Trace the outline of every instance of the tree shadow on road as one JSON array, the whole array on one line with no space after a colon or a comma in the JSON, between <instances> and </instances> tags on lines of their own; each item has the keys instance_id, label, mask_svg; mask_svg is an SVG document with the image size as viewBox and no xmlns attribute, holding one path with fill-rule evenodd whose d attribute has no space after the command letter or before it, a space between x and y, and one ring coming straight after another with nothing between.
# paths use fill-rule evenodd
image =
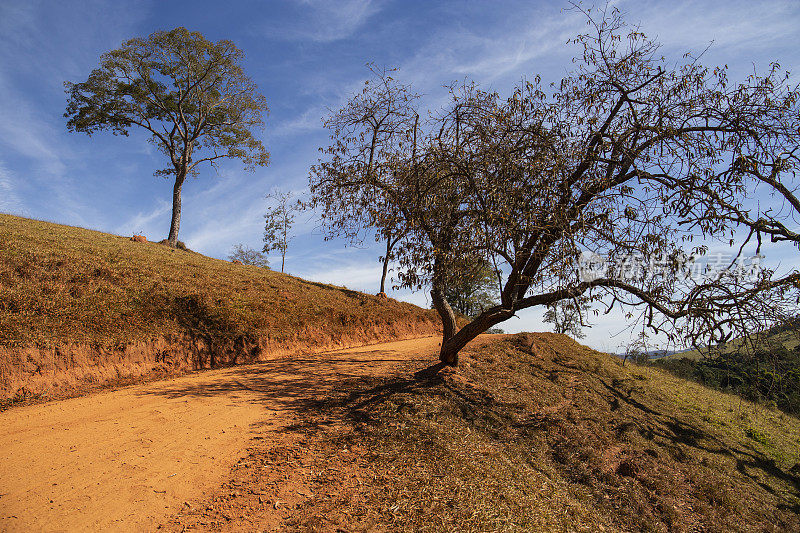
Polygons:
<instances>
[{"instance_id":1,"label":"tree shadow on road","mask_svg":"<svg viewBox=\"0 0 800 533\"><path fill-rule=\"evenodd\" d=\"M225 397L231 400L260 404L269 410L290 410L301 411L312 407L334 396L339 397L364 379L390 376L394 376L413 365L417 367L430 361L430 355L413 359L398 357L398 352L391 350L369 349L371 350L348 351L339 357L329 354L283 358L252 365L233 367L223 370L195 374L189 378L183 378L146 387L139 394L143 396L162 396L168 399Z\"/></svg>"}]
</instances>

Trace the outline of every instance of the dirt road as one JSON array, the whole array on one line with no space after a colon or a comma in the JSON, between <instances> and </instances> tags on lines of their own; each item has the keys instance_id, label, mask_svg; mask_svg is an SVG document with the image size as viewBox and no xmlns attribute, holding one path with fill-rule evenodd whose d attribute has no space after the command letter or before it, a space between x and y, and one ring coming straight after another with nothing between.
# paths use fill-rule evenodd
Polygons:
<instances>
[{"instance_id":1,"label":"dirt road","mask_svg":"<svg viewBox=\"0 0 800 533\"><path fill-rule=\"evenodd\" d=\"M241 457L250 439L257 434L262 439L291 423L293 415L309 399L321 397L346 378L389 373L397 363L418 359L422 365L433 361L439 338L431 337L320 354L279 359L261 364L209 371L167 381L136 386L58 402L12 409L0 414L0 531L151 531L188 501L201 498L224 482L232 465Z\"/></svg>"}]
</instances>

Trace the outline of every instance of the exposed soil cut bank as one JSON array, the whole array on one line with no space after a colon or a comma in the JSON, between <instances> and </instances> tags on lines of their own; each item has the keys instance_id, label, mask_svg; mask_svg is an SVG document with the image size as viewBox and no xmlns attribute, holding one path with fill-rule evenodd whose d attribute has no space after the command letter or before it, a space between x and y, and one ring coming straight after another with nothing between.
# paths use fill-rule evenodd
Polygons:
<instances>
[{"instance_id":1,"label":"exposed soil cut bank","mask_svg":"<svg viewBox=\"0 0 800 533\"><path fill-rule=\"evenodd\" d=\"M16 348L0 346L0 400L17 401L33 398L64 398L110 384L122 383L146 376L176 376L195 370L262 362L289 354L308 353L349 348L383 342L421 337L438 333L441 327L433 320L422 316L417 322L383 324L355 330L349 334L331 334L323 329L310 326L296 332L292 339L272 339L268 337L257 339L244 337L217 342L212 338L194 337L186 335L161 338L154 341L133 343L124 347L110 348L81 344L70 344L46 348Z\"/></svg>"}]
</instances>

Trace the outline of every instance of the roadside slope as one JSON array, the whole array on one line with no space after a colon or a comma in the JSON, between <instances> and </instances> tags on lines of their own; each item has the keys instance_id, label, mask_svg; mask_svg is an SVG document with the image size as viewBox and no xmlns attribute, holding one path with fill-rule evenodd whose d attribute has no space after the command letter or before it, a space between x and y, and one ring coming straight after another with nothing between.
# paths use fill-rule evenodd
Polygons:
<instances>
[{"instance_id":1,"label":"roadside slope","mask_svg":"<svg viewBox=\"0 0 800 533\"><path fill-rule=\"evenodd\" d=\"M563 335L535 333L493 337L497 342L473 344L462 352L460 368L432 374L410 366L402 376L354 380L340 389L339 398L324 402L316 412L308 409L305 430L294 449L258 451L242 462L229 485L244 495L219 494L211 504L185 512L171 522L170 531L181 531L184 526L216 531L257 530L258 518L276 513L248 494L248 488L265 491L268 467L281 471L291 467L309 482L303 493L312 495L283 515L283 531L552 531L712 531L771 532L800 531L800 421L794 417L677 378L655 368L627 364L583 346Z\"/></svg>"},{"instance_id":2,"label":"roadside slope","mask_svg":"<svg viewBox=\"0 0 800 533\"><path fill-rule=\"evenodd\" d=\"M343 288L308 281L260 268L236 264L153 243L135 243L126 237L0 214L0 399L24 399L31 396L65 396L85 388L153 373L174 374L189 370L258 361L284 354L345 347L432 334L438 330L438 319L432 311L390 299L383 299Z\"/></svg>"}]
</instances>

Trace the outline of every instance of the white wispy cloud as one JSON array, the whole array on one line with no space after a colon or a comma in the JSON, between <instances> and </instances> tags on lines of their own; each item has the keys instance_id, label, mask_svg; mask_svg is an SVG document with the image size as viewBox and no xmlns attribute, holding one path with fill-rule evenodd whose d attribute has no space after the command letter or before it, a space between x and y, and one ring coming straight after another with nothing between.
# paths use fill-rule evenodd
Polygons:
<instances>
[{"instance_id":1,"label":"white wispy cloud","mask_svg":"<svg viewBox=\"0 0 800 533\"><path fill-rule=\"evenodd\" d=\"M579 51L577 47L567 44L567 40L587 30L585 16L564 2L560 9L539 5L519 9L503 23L494 25L445 25L426 36L415 53L401 64L399 77L423 92L428 92L442 84L466 78L474 79L486 87L498 82L509 84L538 73L549 75L551 81L555 81L572 69L571 58ZM791 69L796 61L792 48L800 23L800 3L782 0L758 2L731 1L675 2L624 0L611 3L622 11L625 21L632 27L639 26L649 37L658 41L673 59L679 59L684 52L700 53L713 42L706 58L712 62L726 58L736 64L735 55L745 51L763 69L770 60L781 60L783 65ZM762 57L764 52L772 53L782 48L788 52L782 57Z\"/></svg>"},{"instance_id":2,"label":"white wispy cloud","mask_svg":"<svg viewBox=\"0 0 800 533\"><path fill-rule=\"evenodd\" d=\"M267 131L267 140L271 140L283 137L306 134L310 132L322 130L322 118L329 114L328 109L322 105L313 105L297 115L271 126Z\"/></svg>"},{"instance_id":3,"label":"white wispy cloud","mask_svg":"<svg viewBox=\"0 0 800 533\"><path fill-rule=\"evenodd\" d=\"M321 43L327 43L347 38L353 35L373 16L380 11L380 3L374 0L346 0L338 2L331 2L327 0L296 0L298 15L293 24L270 25L266 26L265 31L267 37L276 39L298 41L311 41Z\"/></svg>"},{"instance_id":4,"label":"white wispy cloud","mask_svg":"<svg viewBox=\"0 0 800 533\"><path fill-rule=\"evenodd\" d=\"M524 74L530 74L529 69L535 60L544 57L565 56L569 51L564 42L573 35L578 25L577 17L573 14L560 14L547 16L539 19L536 25L526 23L520 31L499 31L491 37L475 36L472 48L476 48L478 53L467 53L463 50L453 58L451 70L454 74L468 75L489 83L503 76L510 74L517 79Z\"/></svg>"},{"instance_id":5,"label":"white wispy cloud","mask_svg":"<svg viewBox=\"0 0 800 533\"><path fill-rule=\"evenodd\" d=\"M157 199L155 207L145 212L140 212L124 222L118 225L114 232L123 235L133 234L133 233L146 235L150 240L161 240L153 238L164 232L164 228L155 225L157 221L166 220L166 215L171 213L171 203L163 199Z\"/></svg>"},{"instance_id":6,"label":"white wispy cloud","mask_svg":"<svg viewBox=\"0 0 800 533\"><path fill-rule=\"evenodd\" d=\"M13 177L11 171L0 161L0 212L24 215L25 214L23 205L16 192L13 183Z\"/></svg>"},{"instance_id":7,"label":"white wispy cloud","mask_svg":"<svg viewBox=\"0 0 800 533\"><path fill-rule=\"evenodd\" d=\"M261 216L264 211L263 202L257 201L246 204L239 203L234 211L227 206L220 209L207 208L203 209L198 206L192 211L192 228L182 239L193 249L221 257L235 243L253 241L252 236L260 233L263 224Z\"/></svg>"},{"instance_id":8,"label":"white wispy cloud","mask_svg":"<svg viewBox=\"0 0 800 533\"><path fill-rule=\"evenodd\" d=\"M98 59L97 44L101 44L103 50L115 47L123 40L130 37L134 27L141 21L147 10L143 1L121 3L110 0L87 0L81 3L79 8L66 2L51 4L21 0L5 0L0 7L0 33L4 37L0 44L0 56L3 70L12 70L18 74L36 76L42 85L48 86L63 94L63 81L88 74L87 68L93 66Z\"/></svg>"},{"instance_id":9,"label":"white wispy cloud","mask_svg":"<svg viewBox=\"0 0 800 533\"><path fill-rule=\"evenodd\" d=\"M0 86L3 96L0 100L0 146L7 162L13 161L15 171L7 181L12 187L21 180L34 185L26 188L37 191L36 195L20 197L33 211L34 216L47 215L71 223L95 227L97 219L92 212L93 202L80 194L75 181L75 172L81 158L66 138L67 134L62 115L65 103L63 81L88 72L88 65L97 61L96 46L98 42L115 46L140 18L138 4L119 6L100 0L88 2L78 10L63 4L48 6L41 3L9 0L0 6Z\"/></svg>"},{"instance_id":10,"label":"white wispy cloud","mask_svg":"<svg viewBox=\"0 0 800 533\"><path fill-rule=\"evenodd\" d=\"M457 26L446 26L431 33L415 54L401 65L399 76L424 90L466 77L475 80L485 86L507 76L512 83L525 75L536 74L536 60L547 58L550 62L555 57L567 57L569 50L563 43L579 29L582 20L578 14L534 6L527 9L521 9L503 23L490 26L474 25L469 27Z\"/></svg>"},{"instance_id":11,"label":"white wispy cloud","mask_svg":"<svg viewBox=\"0 0 800 533\"><path fill-rule=\"evenodd\" d=\"M294 270L300 273L306 279L341 286L345 286L352 289L367 291L371 289L373 293L377 288L380 277L380 265L376 262L372 265L364 265L363 259L359 260L355 260L347 264L332 268L323 261L317 261L318 270Z\"/></svg>"},{"instance_id":12,"label":"white wispy cloud","mask_svg":"<svg viewBox=\"0 0 800 533\"><path fill-rule=\"evenodd\" d=\"M4 117L0 124L0 144L8 151L35 160L45 173L53 175L62 175L66 168L64 161L64 149L60 147L57 141L58 133L51 121L6 81L6 76L0 73L0 91L4 96L0 100L0 116Z\"/></svg>"},{"instance_id":13,"label":"white wispy cloud","mask_svg":"<svg viewBox=\"0 0 800 533\"><path fill-rule=\"evenodd\" d=\"M642 28L649 37L655 38L665 46L701 52L713 40L713 50L729 52L736 50L747 50L749 55L753 55L755 49L773 46L777 44L790 44L797 34L800 21L800 4L794 1L747 1L737 0L694 2L664 2L633 0L618 1L619 8L623 11L629 24L642 24Z\"/></svg>"},{"instance_id":14,"label":"white wispy cloud","mask_svg":"<svg viewBox=\"0 0 800 533\"><path fill-rule=\"evenodd\" d=\"M66 147L60 137L61 133L51 120L17 89L6 83L5 75L0 71L0 91L4 96L0 101L0 116L5 117L0 123L0 146L8 158L12 158L16 161L25 161L25 170L23 175L18 171L7 176L7 183L12 187L21 180L34 184L37 191L37 202L47 198L51 204L47 210L47 216L65 216L70 222L86 226L93 226L87 215L85 199L79 197L69 171L70 166L77 158L70 148ZM18 201L22 203L22 198L18 196Z\"/></svg>"}]
</instances>

